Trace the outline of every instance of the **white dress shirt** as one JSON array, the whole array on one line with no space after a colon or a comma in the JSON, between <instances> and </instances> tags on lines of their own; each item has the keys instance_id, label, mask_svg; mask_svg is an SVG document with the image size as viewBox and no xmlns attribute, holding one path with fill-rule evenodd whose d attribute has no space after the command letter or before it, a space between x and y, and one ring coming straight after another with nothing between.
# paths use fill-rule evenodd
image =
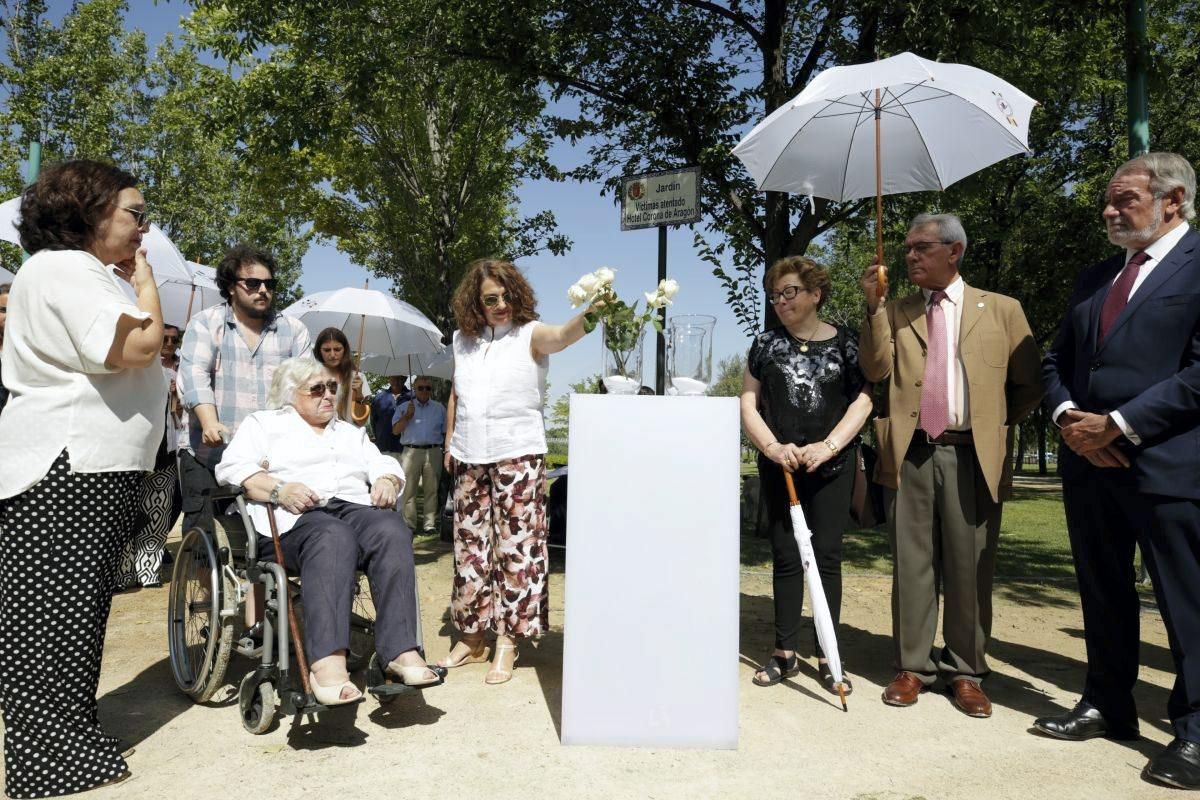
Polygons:
<instances>
[{"instance_id":1,"label":"white dress shirt","mask_svg":"<svg viewBox=\"0 0 1200 800\"><path fill-rule=\"evenodd\" d=\"M1126 299L1131 299L1149 276L1153 270L1174 248L1190 230L1186 223L1177 226L1144 249L1147 259L1142 265ZM1114 410L1108 414L1133 445L1141 445L1141 439L1118 411ZM1052 413L1052 421L1060 427L1058 420L1065 411L1078 407L1073 401L1064 401ZM1130 260L1139 250L1127 247L1125 255L1125 266ZM1120 270L1109 285L1114 285L1120 276Z\"/></svg>"},{"instance_id":2,"label":"white dress shirt","mask_svg":"<svg viewBox=\"0 0 1200 800\"><path fill-rule=\"evenodd\" d=\"M281 409L255 412L245 419L238 428L215 471L217 480L223 484L239 486L256 473L263 472L280 481L302 483L318 494L322 505L335 498L363 505L371 505L370 486L383 475L395 475L400 481L399 490L403 490L405 476L395 457L382 454L367 435L365 429L335 418L330 421L322 433L317 433L290 405ZM270 535L265 503L248 502L250 514L259 535ZM293 527L299 517L278 506L274 514L281 535Z\"/></svg>"},{"instance_id":3,"label":"white dress shirt","mask_svg":"<svg viewBox=\"0 0 1200 800\"><path fill-rule=\"evenodd\" d=\"M959 339L965 283L959 275L954 281L943 290L947 294L941 305L946 328L948 413L948 431L964 431L970 429L968 381L959 350ZM928 311L932 290L922 289Z\"/></svg>"},{"instance_id":4,"label":"white dress shirt","mask_svg":"<svg viewBox=\"0 0 1200 800\"><path fill-rule=\"evenodd\" d=\"M42 479L64 448L68 451L72 474L152 470L165 425L166 382L158 358L147 368L113 369L105 365L121 316L143 321L150 317L124 295L105 266L92 254L79 250L41 251L33 255L20 269L10 290L4 344L3 383L12 394L0 418L0 500L20 494Z\"/></svg>"}]
</instances>

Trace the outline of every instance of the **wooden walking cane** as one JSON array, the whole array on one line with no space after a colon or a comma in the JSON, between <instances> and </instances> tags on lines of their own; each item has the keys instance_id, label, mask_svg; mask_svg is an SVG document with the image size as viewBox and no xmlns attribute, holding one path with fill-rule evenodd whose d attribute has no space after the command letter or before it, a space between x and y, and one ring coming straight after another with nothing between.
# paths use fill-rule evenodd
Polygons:
<instances>
[{"instance_id":1,"label":"wooden walking cane","mask_svg":"<svg viewBox=\"0 0 1200 800\"><path fill-rule=\"evenodd\" d=\"M289 627L299 668L302 687L306 696L312 697L309 681L309 667L305 656L297 622L292 604L289 598L286 603ZM266 507L271 535L277 562L280 566L284 566L284 557L281 545L273 504L268 503ZM287 584L285 578L285 584L278 589L283 592L286 598Z\"/></svg>"},{"instance_id":2,"label":"wooden walking cane","mask_svg":"<svg viewBox=\"0 0 1200 800\"><path fill-rule=\"evenodd\" d=\"M794 485L792 474L785 469L783 471L790 506L794 508L800 504ZM835 684L842 708L844 712L848 712L848 708L843 683L839 682ZM811 583L809 584L810 600L813 598ZM816 622L814 618L814 626L816 626Z\"/></svg>"}]
</instances>

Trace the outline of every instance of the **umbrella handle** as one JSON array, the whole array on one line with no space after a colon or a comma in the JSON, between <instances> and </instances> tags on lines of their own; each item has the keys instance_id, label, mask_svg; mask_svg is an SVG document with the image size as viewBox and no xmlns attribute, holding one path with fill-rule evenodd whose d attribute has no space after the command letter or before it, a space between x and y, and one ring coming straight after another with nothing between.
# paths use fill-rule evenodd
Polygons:
<instances>
[{"instance_id":1,"label":"umbrella handle","mask_svg":"<svg viewBox=\"0 0 1200 800\"><path fill-rule=\"evenodd\" d=\"M786 488L791 506L795 506L801 504L797 496L792 475L792 474L785 470L783 470Z\"/></svg>"},{"instance_id":2,"label":"umbrella handle","mask_svg":"<svg viewBox=\"0 0 1200 800\"><path fill-rule=\"evenodd\" d=\"M877 297L881 300L886 296L887 288L887 270L884 264L883 239L882 175L881 170L881 102L880 89L876 87L874 101L875 153L876 206L876 260L880 265L878 276L878 286Z\"/></svg>"}]
</instances>

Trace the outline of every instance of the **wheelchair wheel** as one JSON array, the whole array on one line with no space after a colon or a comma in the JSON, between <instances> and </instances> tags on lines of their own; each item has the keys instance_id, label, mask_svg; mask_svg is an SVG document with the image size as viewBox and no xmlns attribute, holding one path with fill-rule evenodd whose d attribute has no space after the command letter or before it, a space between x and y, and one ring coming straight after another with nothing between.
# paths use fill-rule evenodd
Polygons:
<instances>
[{"instance_id":1,"label":"wheelchair wheel","mask_svg":"<svg viewBox=\"0 0 1200 800\"><path fill-rule=\"evenodd\" d=\"M233 640L233 625L237 610L236 583L221 564L219 553L228 551L229 545L223 528L217 523L212 538L200 529L191 529L185 534L174 563L168 609L168 640L171 669L177 685L197 703L206 702L222 686Z\"/></svg>"},{"instance_id":2,"label":"wheelchair wheel","mask_svg":"<svg viewBox=\"0 0 1200 800\"><path fill-rule=\"evenodd\" d=\"M374 629L376 614L369 583L365 575L359 575L355 589L352 604L350 626L350 646L347 658L347 668L351 673L366 667L375 651L375 638Z\"/></svg>"},{"instance_id":3,"label":"wheelchair wheel","mask_svg":"<svg viewBox=\"0 0 1200 800\"><path fill-rule=\"evenodd\" d=\"M252 671L243 678L240 696L239 708L244 729L254 735L264 734L270 728L274 720L276 711L276 700L274 686L270 681L260 682L251 689L247 684L255 680L255 675Z\"/></svg>"}]
</instances>

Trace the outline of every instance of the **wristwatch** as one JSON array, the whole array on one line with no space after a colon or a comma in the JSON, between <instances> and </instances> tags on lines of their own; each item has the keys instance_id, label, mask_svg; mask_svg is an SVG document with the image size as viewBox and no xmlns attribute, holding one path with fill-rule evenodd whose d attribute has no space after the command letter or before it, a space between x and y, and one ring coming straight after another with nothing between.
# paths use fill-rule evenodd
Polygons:
<instances>
[{"instance_id":1,"label":"wristwatch","mask_svg":"<svg viewBox=\"0 0 1200 800\"><path fill-rule=\"evenodd\" d=\"M835 454L839 452L838 446L833 442L831 438L827 438L823 443L824 445L828 447L831 452Z\"/></svg>"},{"instance_id":2,"label":"wristwatch","mask_svg":"<svg viewBox=\"0 0 1200 800\"><path fill-rule=\"evenodd\" d=\"M270 493L268 500L269 503L278 505L280 492L285 483L282 481L277 481Z\"/></svg>"}]
</instances>

